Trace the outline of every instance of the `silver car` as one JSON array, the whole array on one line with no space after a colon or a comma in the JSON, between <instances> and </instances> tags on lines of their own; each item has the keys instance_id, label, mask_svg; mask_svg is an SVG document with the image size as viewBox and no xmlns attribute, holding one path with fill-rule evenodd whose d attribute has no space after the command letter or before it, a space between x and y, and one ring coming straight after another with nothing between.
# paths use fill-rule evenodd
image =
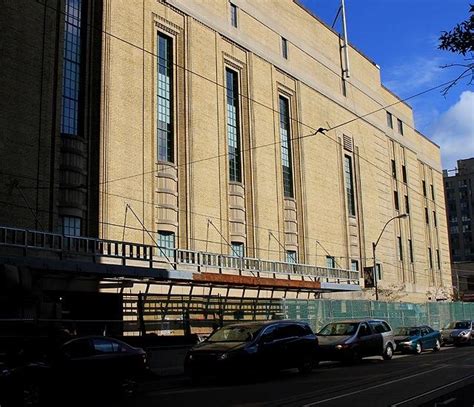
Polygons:
<instances>
[{"instance_id":1,"label":"silver car","mask_svg":"<svg viewBox=\"0 0 474 407\"><path fill-rule=\"evenodd\" d=\"M464 344L469 344L474 343L474 322L470 320L461 320L459 321L454 321L445 326L441 331L441 338L442 346L449 344L459 345Z\"/></svg>"}]
</instances>

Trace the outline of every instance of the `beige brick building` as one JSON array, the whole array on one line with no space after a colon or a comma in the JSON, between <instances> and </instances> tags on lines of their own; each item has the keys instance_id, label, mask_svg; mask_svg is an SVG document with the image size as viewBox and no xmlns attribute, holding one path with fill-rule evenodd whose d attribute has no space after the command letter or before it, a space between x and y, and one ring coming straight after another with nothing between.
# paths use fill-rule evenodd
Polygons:
<instances>
[{"instance_id":1,"label":"beige brick building","mask_svg":"<svg viewBox=\"0 0 474 407\"><path fill-rule=\"evenodd\" d=\"M16 149L14 141L4 141L7 160L0 163L3 180L1 200L11 204L13 212L1 211L2 224L39 229L38 220L49 230L162 246L161 254L172 253L173 248L271 261L359 271L362 290L329 295L373 299L373 289L364 289L363 269L373 265L372 245L389 219L408 212L409 218L390 221L377 247L378 276L381 299L412 301L448 298L452 289L443 186L439 147L414 129L413 109L381 84L379 67L355 48L349 45L350 77L347 71L342 38L294 0L145 0L141 2L116 0L82 1L82 11L68 23L80 27L81 49L77 119L65 119L60 106L70 106L64 87L66 48L64 33L71 29L58 9L64 3L48 1L41 18L30 16L43 36L43 53L31 51L40 64L33 76L43 95L21 106L10 105L12 114L0 113L1 129L22 142L31 141L34 158L12 156ZM13 116L28 106L37 114L11 130ZM15 184L14 165L22 162L21 182ZM11 5L13 16L21 5ZM78 130L66 132L67 123ZM5 80L13 80L13 69ZM156 292L167 292L161 285ZM28 88L35 96L40 91Z\"/></svg>"}]
</instances>

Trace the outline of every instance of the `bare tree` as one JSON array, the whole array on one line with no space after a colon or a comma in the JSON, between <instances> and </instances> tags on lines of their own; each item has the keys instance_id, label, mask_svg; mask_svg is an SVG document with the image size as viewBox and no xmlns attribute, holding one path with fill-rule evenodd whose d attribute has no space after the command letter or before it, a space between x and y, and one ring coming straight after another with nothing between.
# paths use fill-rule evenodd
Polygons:
<instances>
[{"instance_id":1,"label":"bare tree","mask_svg":"<svg viewBox=\"0 0 474 407\"><path fill-rule=\"evenodd\" d=\"M446 95L452 87L456 85L460 80L466 77L470 77L468 84L471 85L474 81L474 60L473 56L474 48L474 5L471 4L469 11L471 15L468 19L458 24L450 31L444 31L439 38L440 42L438 48L444 50L459 54L467 58L464 58L464 62L444 65L443 68L454 67L462 68L462 71L449 85L442 89L442 94Z\"/></svg>"}]
</instances>

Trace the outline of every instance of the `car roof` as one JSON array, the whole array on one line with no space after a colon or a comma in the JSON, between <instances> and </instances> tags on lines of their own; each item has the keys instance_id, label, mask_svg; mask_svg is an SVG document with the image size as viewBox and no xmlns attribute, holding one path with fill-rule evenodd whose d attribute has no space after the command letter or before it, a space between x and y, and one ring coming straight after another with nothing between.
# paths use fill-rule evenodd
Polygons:
<instances>
[{"instance_id":1,"label":"car roof","mask_svg":"<svg viewBox=\"0 0 474 407\"><path fill-rule=\"evenodd\" d=\"M86 336L80 336L72 338L65 342L63 345L64 346L76 341L83 340L97 339L108 340L123 344L129 347L133 347L132 346L125 342L121 340L114 338L105 336L95 335L88 335Z\"/></svg>"},{"instance_id":2,"label":"car roof","mask_svg":"<svg viewBox=\"0 0 474 407\"><path fill-rule=\"evenodd\" d=\"M386 322L386 321L382 319L366 318L364 319L350 319L344 320L332 321L332 323L353 323L372 322Z\"/></svg>"},{"instance_id":3,"label":"car roof","mask_svg":"<svg viewBox=\"0 0 474 407\"><path fill-rule=\"evenodd\" d=\"M290 324L309 325L308 323L304 321L292 320L266 320L262 321L258 321L240 322L230 324L223 326L225 327L246 326L268 326L276 324Z\"/></svg>"}]
</instances>

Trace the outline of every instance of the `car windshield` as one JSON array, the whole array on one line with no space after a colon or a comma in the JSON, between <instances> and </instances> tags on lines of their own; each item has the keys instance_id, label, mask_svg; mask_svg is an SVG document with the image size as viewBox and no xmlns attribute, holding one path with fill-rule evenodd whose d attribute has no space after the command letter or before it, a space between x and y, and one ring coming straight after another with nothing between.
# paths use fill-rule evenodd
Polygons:
<instances>
[{"instance_id":1,"label":"car windshield","mask_svg":"<svg viewBox=\"0 0 474 407\"><path fill-rule=\"evenodd\" d=\"M208 342L248 342L253 340L258 334L263 327L260 325L237 325L231 326L224 327L220 329L215 332L208 338Z\"/></svg>"},{"instance_id":2,"label":"car windshield","mask_svg":"<svg viewBox=\"0 0 474 407\"><path fill-rule=\"evenodd\" d=\"M326 336L341 336L352 335L356 333L359 323L330 323L323 328L319 333L319 335Z\"/></svg>"},{"instance_id":3,"label":"car windshield","mask_svg":"<svg viewBox=\"0 0 474 407\"><path fill-rule=\"evenodd\" d=\"M456 321L448 324L445 328L446 329L470 329L471 325L470 321Z\"/></svg>"},{"instance_id":4,"label":"car windshield","mask_svg":"<svg viewBox=\"0 0 474 407\"><path fill-rule=\"evenodd\" d=\"M420 330L416 328L400 327L394 332L395 336L420 336Z\"/></svg>"}]
</instances>

